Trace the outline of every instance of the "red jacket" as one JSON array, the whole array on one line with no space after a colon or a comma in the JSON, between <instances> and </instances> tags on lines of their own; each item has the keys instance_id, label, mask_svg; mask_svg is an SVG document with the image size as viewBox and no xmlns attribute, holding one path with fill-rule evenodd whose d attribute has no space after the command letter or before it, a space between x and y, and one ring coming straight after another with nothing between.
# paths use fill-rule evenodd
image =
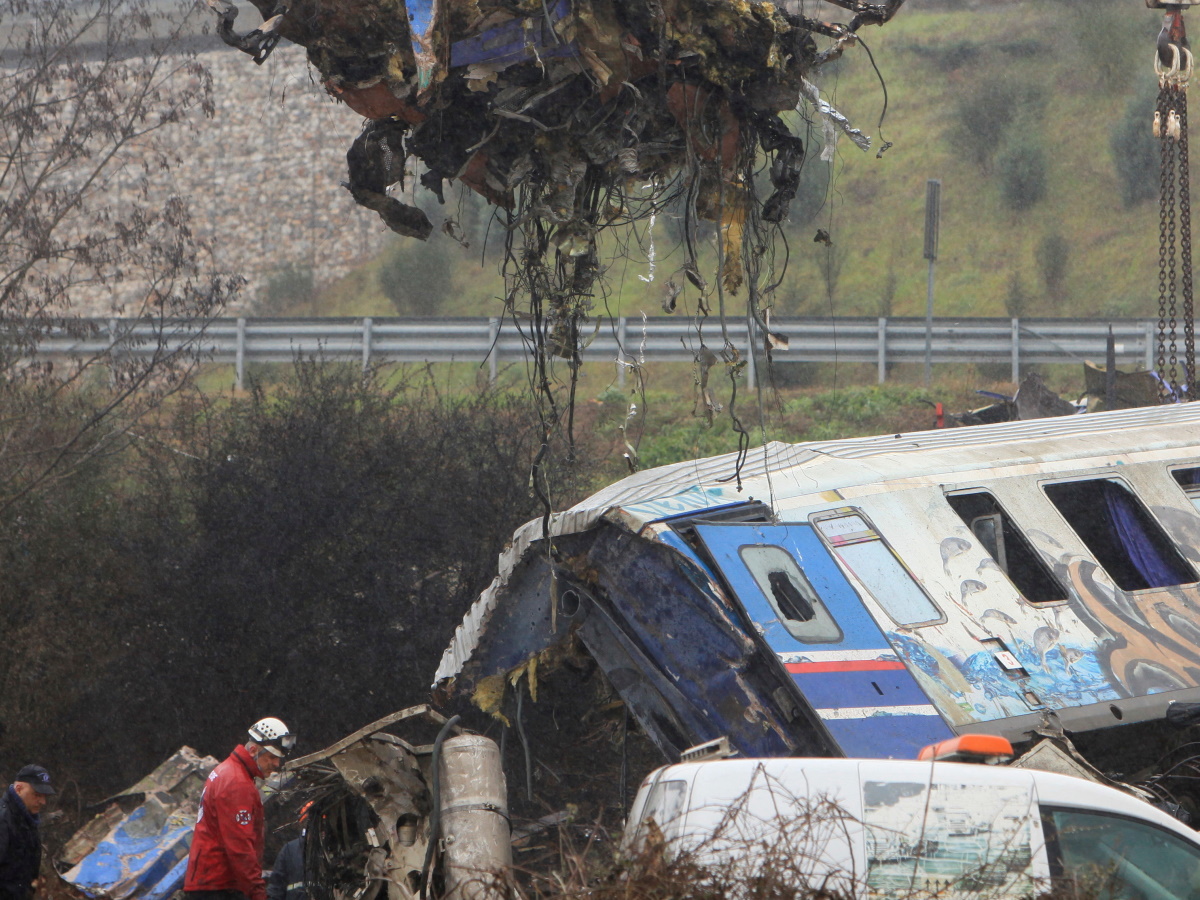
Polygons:
<instances>
[{"instance_id":1,"label":"red jacket","mask_svg":"<svg viewBox=\"0 0 1200 900\"><path fill-rule=\"evenodd\" d=\"M201 798L199 813L191 845L184 885L184 891L234 890L242 893L251 900L265 900L266 892L262 871L264 836L264 820L262 802L254 780L263 774L244 746L239 745L230 756L210 773Z\"/></svg>"}]
</instances>

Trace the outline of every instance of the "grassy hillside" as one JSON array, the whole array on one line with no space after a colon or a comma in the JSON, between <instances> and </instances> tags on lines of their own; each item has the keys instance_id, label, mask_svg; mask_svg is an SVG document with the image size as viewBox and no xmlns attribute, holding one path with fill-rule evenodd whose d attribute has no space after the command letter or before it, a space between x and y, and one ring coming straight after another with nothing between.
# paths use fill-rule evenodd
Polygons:
<instances>
[{"instance_id":1,"label":"grassy hillside","mask_svg":"<svg viewBox=\"0 0 1200 900\"><path fill-rule=\"evenodd\" d=\"M842 140L832 167L810 158L806 195L797 200L788 230L789 267L775 306L786 314L917 315L924 313L926 264L921 255L925 179L942 179L943 218L936 278L936 311L943 315L1066 315L1088 317L1152 315L1156 291L1157 209L1153 198L1126 206L1111 145L1133 108L1135 139L1147 141L1153 105L1152 47L1160 15L1123 0L1038 0L948 5L912 0L890 25L863 31L883 78L888 102L882 136L894 144L881 159ZM488 252L482 246L490 211L469 197L430 211L438 224L450 209L472 239L468 250L439 233L426 245L398 240L384 255L324 293L322 308L330 314L484 314L497 312L500 222L491 221ZM884 91L866 53L859 47L822 73L820 85L826 96L879 145ZM636 245L609 270L608 310L625 314L658 313L662 278L676 268L670 224L660 220L655 231L658 278L652 285L640 280L650 269ZM1044 196L1022 210L1004 198L1005 175L1028 174L1038 156L1044 161ZM380 288L380 271L390 268L422 285L420 297L392 301ZM832 234L833 247L812 242L818 226Z\"/></svg>"}]
</instances>

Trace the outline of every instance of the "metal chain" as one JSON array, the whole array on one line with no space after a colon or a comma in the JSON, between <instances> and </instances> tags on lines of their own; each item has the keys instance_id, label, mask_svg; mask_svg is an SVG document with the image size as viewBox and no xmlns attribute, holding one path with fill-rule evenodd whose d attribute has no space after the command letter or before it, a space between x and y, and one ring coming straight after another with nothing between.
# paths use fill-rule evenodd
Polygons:
<instances>
[{"instance_id":1,"label":"metal chain","mask_svg":"<svg viewBox=\"0 0 1200 900\"><path fill-rule=\"evenodd\" d=\"M1173 174L1171 141L1167 133L1167 123L1170 106L1170 93L1166 83L1161 83L1158 98L1156 120L1161 153L1160 168L1160 217L1159 240L1159 291L1156 368L1164 376L1166 368L1165 348L1166 344L1167 293L1167 260L1169 252L1167 222L1169 205L1168 198Z\"/></svg>"},{"instance_id":2,"label":"metal chain","mask_svg":"<svg viewBox=\"0 0 1200 900\"><path fill-rule=\"evenodd\" d=\"M1164 376L1173 393L1177 396L1179 385L1177 351L1177 264L1178 258L1176 189L1177 181L1177 139L1168 135L1167 142L1168 151L1167 206L1167 317L1168 365ZM1168 88L1170 112L1168 121L1176 115L1177 90L1173 86Z\"/></svg>"},{"instance_id":3,"label":"metal chain","mask_svg":"<svg viewBox=\"0 0 1200 900\"><path fill-rule=\"evenodd\" d=\"M1178 141L1180 236L1180 255L1182 275L1182 309L1185 349L1183 364L1183 375L1184 389L1189 398L1195 395L1195 348L1192 257L1192 233L1190 215L1190 185L1188 139L1188 109L1186 85L1179 88L1178 111L1180 119L1180 137Z\"/></svg>"}]
</instances>

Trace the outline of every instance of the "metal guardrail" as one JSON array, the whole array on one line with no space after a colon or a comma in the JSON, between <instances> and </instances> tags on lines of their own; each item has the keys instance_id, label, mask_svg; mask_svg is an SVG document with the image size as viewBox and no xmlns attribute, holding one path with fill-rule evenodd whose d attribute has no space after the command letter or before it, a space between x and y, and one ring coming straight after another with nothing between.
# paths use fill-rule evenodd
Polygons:
<instances>
[{"instance_id":1,"label":"metal guardrail","mask_svg":"<svg viewBox=\"0 0 1200 900\"><path fill-rule=\"evenodd\" d=\"M494 381L499 363L526 358L529 324L494 318L228 318L203 323L182 321L88 320L77 323L86 327L51 332L37 345L40 356L79 356L112 351L122 355L144 356L190 348L213 362L235 365L239 387L244 381L246 363L288 362L299 356L360 360L364 368L372 363L469 361L487 365ZM1024 365L1105 360L1108 326L1113 328L1118 366L1154 368L1156 321L1148 320L1084 321L1073 319L940 318L932 323L932 363L1010 363L1013 381L1018 382ZM871 363L877 366L879 383L885 382L891 364L924 362L926 326L924 318L781 318L772 321L772 328L788 337L789 349L772 352L776 365L806 362ZM596 330L582 356L589 362L691 362L702 343L717 351L724 343L719 323L709 319L698 332L694 322L683 317L624 318L596 320L587 327ZM753 385L756 359L748 354L749 334L743 319L729 325L729 340L748 361L748 377ZM626 366L618 365L618 379L623 382Z\"/></svg>"}]
</instances>

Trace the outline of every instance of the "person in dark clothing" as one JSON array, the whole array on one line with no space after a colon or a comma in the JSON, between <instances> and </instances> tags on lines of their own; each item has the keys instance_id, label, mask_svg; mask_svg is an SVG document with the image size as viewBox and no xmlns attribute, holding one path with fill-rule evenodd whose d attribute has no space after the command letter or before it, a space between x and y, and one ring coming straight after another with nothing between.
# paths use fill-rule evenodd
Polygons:
<instances>
[{"instance_id":1,"label":"person in dark clothing","mask_svg":"<svg viewBox=\"0 0 1200 900\"><path fill-rule=\"evenodd\" d=\"M284 845L278 853L270 876L267 880L266 900L308 900L307 887L305 877L304 844L306 838L302 835Z\"/></svg>"},{"instance_id":2,"label":"person in dark clothing","mask_svg":"<svg viewBox=\"0 0 1200 900\"><path fill-rule=\"evenodd\" d=\"M299 820L302 827L300 836L284 845L277 855L271 875L267 880L267 900L308 900L305 867L305 850L306 831L304 827L312 804L311 801L301 806Z\"/></svg>"},{"instance_id":3,"label":"person in dark clothing","mask_svg":"<svg viewBox=\"0 0 1200 900\"><path fill-rule=\"evenodd\" d=\"M0 900L28 900L37 882L41 859L41 848L38 817L49 797L55 793L48 772L40 766L27 765L18 772L16 778L0 798Z\"/></svg>"}]
</instances>

